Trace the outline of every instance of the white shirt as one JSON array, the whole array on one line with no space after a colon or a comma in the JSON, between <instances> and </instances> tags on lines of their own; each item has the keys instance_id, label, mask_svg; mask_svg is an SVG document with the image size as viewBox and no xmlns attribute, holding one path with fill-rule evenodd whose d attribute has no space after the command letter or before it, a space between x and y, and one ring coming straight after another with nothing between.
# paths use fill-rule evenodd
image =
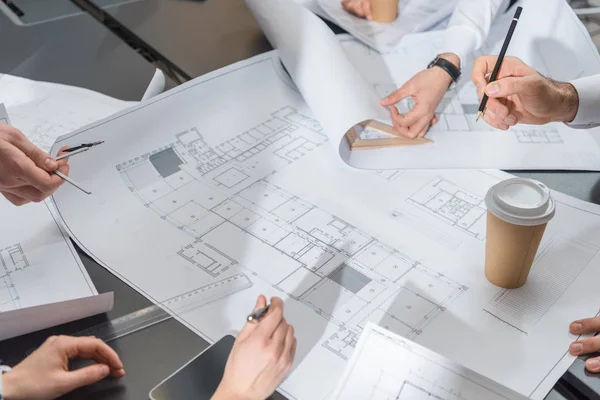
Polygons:
<instances>
[{"instance_id":1,"label":"white shirt","mask_svg":"<svg viewBox=\"0 0 600 400\"><path fill-rule=\"evenodd\" d=\"M506 10L509 4L509 0L458 0L454 11L449 23L445 36L444 52L453 53L459 56L461 63L474 51L480 48L488 36L492 23L495 17Z\"/></svg>"},{"instance_id":2,"label":"white shirt","mask_svg":"<svg viewBox=\"0 0 600 400\"><path fill-rule=\"evenodd\" d=\"M571 81L570 83L574 86L578 94L579 100L579 107L575 119L568 125L575 128L587 128L600 125L600 74L598 74Z\"/></svg>"}]
</instances>

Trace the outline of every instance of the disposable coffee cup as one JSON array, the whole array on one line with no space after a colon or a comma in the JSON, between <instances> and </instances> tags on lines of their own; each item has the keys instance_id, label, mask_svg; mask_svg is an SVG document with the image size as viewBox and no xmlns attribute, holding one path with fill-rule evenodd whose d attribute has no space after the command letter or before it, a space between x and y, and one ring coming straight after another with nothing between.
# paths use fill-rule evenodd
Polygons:
<instances>
[{"instance_id":1,"label":"disposable coffee cup","mask_svg":"<svg viewBox=\"0 0 600 400\"><path fill-rule=\"evenodd\" d=\"M491 283L502 288L510 289L522 287L526 282L534 259L548 222L552 219L555 213L555 203L548 188L543 184L534 180L523 178L512 178L499 183L490 188L485 198L487 209L487 218L485 264L485 275Z\"/></svg>"},{"instance_id":2,"label":"disposable coffee cup","mask_svg":"<svg viewBox=\"0 0 600 400\"><path fill-rule=\"evenodd\" d=\"M380 22L387 23L395 21L398 15L398 11L399 5L398 0L372 0L372 17L374 21Z\"/></svg>"}]
</instances>

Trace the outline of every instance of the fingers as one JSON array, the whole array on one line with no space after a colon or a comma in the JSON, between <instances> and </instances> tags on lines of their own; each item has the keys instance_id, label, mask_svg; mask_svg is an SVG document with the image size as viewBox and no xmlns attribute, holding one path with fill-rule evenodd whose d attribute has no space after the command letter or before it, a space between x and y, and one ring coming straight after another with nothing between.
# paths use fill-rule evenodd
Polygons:
<instances>
[{"instance_id":1,"label":"fingers","mask_svg":"<svg viewBox=\"0 0 600 400\"><path fill-rule=\"evenodd\" d=\"M255 323L247 322L244 327L240 332L237 337L237 341L242 341L246 339L259 325ZM266 307L266 299L264 295L260 295L257 299L256 303L252 312L255 312L262 308Z\"/></svg>"},{"instance_id":2,"label":"fingers","mask_svg":"<svg viewBox=\"0 0 600 400\"><path fill-rule=\"evenodd\" d=\"M293 362L295 356L296 346L295 330L294 330L293 326L289 325L288 324L286 332L281 360L284 372L282 373L287 374Z\"/></svg>"},{"instance_id":3,"label":"fingers","mask_svg":"<svg viewBox=\"0 0 600 400\"><path fill-rule=\"evenodd\" d=\"M6 189L3 191L26 201L24 204L31 202L40 202L44 200L50 193L46 193L42 192L35 188L31 186L23 186L21 187Z\"/></svg>"},{"instance_id":4,"label":"fingers","mask_svg":"<svg viewBox=\"0 0 600 400\"><path fill-rule=\"evenodd\" d=\"M279 325L283 317L283 301L277 297L273 297L269 306L269 310L264 318L259 322L258 326L255 331L263 337L269 338L272 337L275 331Z\"/></svg>"},{"instance_id":5,"label":"fingers","mask_svg":"<svg viewBox=\"0 0 600 400\"><path fill-rule=\"evenodd\" d=\"M276 349L276 353L278 357L281 355L284 349L286 335L288 330L289 326L283 317L280 323L274 332L272 338L272 344Z\"/></svg>"},{"instance_id":6,"label":"fingers","mask_svg":"<svg viewBox=\"0 0 600 400\"><path fill-rule=\"evenodd\" d=\"M7 191L3 192L0 192L4 197L14 205L19 206L21 206L30 203L30 201L26 199L13 194Z\"/></svg>"},{"instance_id":7,"label":"fingers","mask_svg":"<svg viewBox=\"0 0 600 400\"><path fill-rule=\"evenodd\" d=\"M594 357L596 358L591 358L587 360L586 359L585 365L586 369L590 372L596 373L600 372L600 357Z\"/></svg>"},{"instance_id":8,"label":"fingers","mask_svg":"<svg viewBox=\"0 0 600 400\"><path fill-rule=\"evenodd\" d=\"M398 103L403 99L411 95L409 88L406 84L401 87L380 101L381 105L386 106L391 106Z\"/></svg>"},{"instance_id":9,"label":"fingers","mask_svg":"<svg viewBox=\"0 0 600 400\"><path fill-rule=\"evenodd\" d=\"M572 355L576 356L593 353L600 351L600 336L595 336L581 340L571 343L570 348L569 346L569 351Z\"/></svg>"},{"instance_id":10,"label":"fingers","mask_svg":"<svg viewBox=\"0 0 600 400\"><path fill-rule=\"evenodd\" d=\"M367 20L372 20L372 12L371 1L369 0L362 0L361 2L363 15L364 15Z\"/></svg>"},{"instance_id":11,"label":"fingers","mask_svg":"<svg viewBox=\"0 0 600 400\"><path fill-rule=\"evenodd\" d=\"M100 364L96 364L72 371L67 373L61 377L62 385L62 391L66 392L70 392L80 387L89 385L97 382L105 378L109 374L110 370L107 365Z\"/></svg>"},{"instance_id":12,"label":"fingers","mask_svg":"<svg viewBox=\"0 0 600 400\"><path fill-rule=\"evenodd\" d=\"M43 169L48 172L55 171L58 167L58 162L51 157L36 146L23 135L19 135L17 139L13 141L13 144L23 152L26 156L32 160L37 167Z\"/></svg>"},{"instance_id":13,"label":"fingers","mask_svg":"<svg viewBox=\"0 0 600 400\"><path fill-rule=\"evenodd\" d=\"M508 77L521 77L529 75L536 74L536 71L522 62L519 58L510 56L504 58L496 79L502 79ZM472 81L478 89L486 86L487 84L486 74L492 73L497 61L497 56L481 56L475 60L472 72Z\"/></svg>"},{"instance_id":14,"label":"fingers","mask_svg":"<svg viewBox=\"0 0 600 400\"><path fill-rule=\"evenodd\" d=\"M366 16L363 7L363 1L361 0L346 0L342 1L342 7L348 12L360 18L365 18Z\"/></svg>"},{"instance_id":15,"label":"fingers","mask_svg":"<svg viewBox=\"0 0 600 400\"><path fill-rule=\"evenodd\" d=\"M124 374L122 362L116 352L109 346L101 340L93 337L59 337L60 340L57 340L57 344L65 353L69 359L76 357L87 359L92 359L97 362L107 365L116 375Z\"/></svg>"},{"instance_id":16,"label":"fingers","mask_svg":"<svg viewBox=\"0 0 600 400\"><path fill-rule=\"evenodd\" d=\"M491 98L504 98L513 95L517 95L526 92L530 92L529 87L532 80L528 75L527 77L507 77L499 79L485 86L485 93Z\"/></svg>"},{"instance_id":17,"label":"fingers","mask_svg":"<svg viewBox=\"0 0 600 400\"><path fill-rule=\"evenodd\" d=\"M21 169L19 175L20 178L30 185L34 187L47 196L53 193L64 181L56 175L52 175L42 169L32 162L24 162L20 164ZM56 168L58 168L58 163L56 162Z\"/></svg>"},{"instance_id":18,"label":"fingers","mask_svg":"<svg viewBox=\"0 0 600 400\"><path fill-rule=\"evenodd\" d=\"M596 317L594 318L589 318L575 321L571 324L569 328L571 333L578 334L586 334L595 333L600 331L600 317Z\"/></svg>"}]
</instances>

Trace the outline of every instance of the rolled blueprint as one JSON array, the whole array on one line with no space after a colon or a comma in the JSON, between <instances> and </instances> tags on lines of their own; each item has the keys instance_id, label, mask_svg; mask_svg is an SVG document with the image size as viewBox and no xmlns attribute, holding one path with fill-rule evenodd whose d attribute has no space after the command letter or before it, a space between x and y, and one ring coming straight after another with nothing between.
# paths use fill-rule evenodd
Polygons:
<instances>
[{"instance_id":1,"label":"rolled blueprint","mask_svg":"<svg viewBox=\"0 0 600 400\"><path fill-rule=\"evenodd\" d=\"M276 48L282 61L291 77L333 144L344 143L343 136L355 125L371 119L389 121L389 113L379 102L379 96L352 64L346 55L338 39L323 21L306 9L290 0L245 0L255 16L271 44Z\"/></svg>"}]
</instances>

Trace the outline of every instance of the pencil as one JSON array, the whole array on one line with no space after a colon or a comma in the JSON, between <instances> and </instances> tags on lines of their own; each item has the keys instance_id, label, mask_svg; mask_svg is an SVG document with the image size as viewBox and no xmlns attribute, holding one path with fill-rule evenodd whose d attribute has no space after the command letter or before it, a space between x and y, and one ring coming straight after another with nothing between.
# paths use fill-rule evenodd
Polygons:
<instances>
[{"instance_id":1,"label":"pencil","mask_svg":"<svg viewBox=\"0 0 600 400\"><path fill-rule=\"evenodd\" d=\"M520 5L516 10L506 37L497 60L489 81L489 83L494 82L497 78L498 73L504 58L512 37L515 29L520 17L522 11L522 7ZM486 105L488 100L488 96L484 93L483 97L478 110L476 121L478 121L480 117L484 115Z\"/></svg>"},{"instance_id":2,"label":"pencil","mask_svg":"<svg viewBox=\"0 0 600 400\"><path fill-rule=\"evenodd\" d=\"M78 154L88 151L91 148L80 148L80 149L72 151L73 152L68 152L62 155L55 158L56 161L58 161L65 158L71 157Z\"/></svg>"},{"instance_id":3,"label":"pencil","mask_svg":"<svg viewBox=\"0 0 600 400\"><path fill-rule=\"evenodd\" d=\"M250 322L259 322L262 317L268 312L269 307L267 304L267 306L260 309L256 311L249 315L248 314L247 321Z\"/></svg>"}]
</instances>

